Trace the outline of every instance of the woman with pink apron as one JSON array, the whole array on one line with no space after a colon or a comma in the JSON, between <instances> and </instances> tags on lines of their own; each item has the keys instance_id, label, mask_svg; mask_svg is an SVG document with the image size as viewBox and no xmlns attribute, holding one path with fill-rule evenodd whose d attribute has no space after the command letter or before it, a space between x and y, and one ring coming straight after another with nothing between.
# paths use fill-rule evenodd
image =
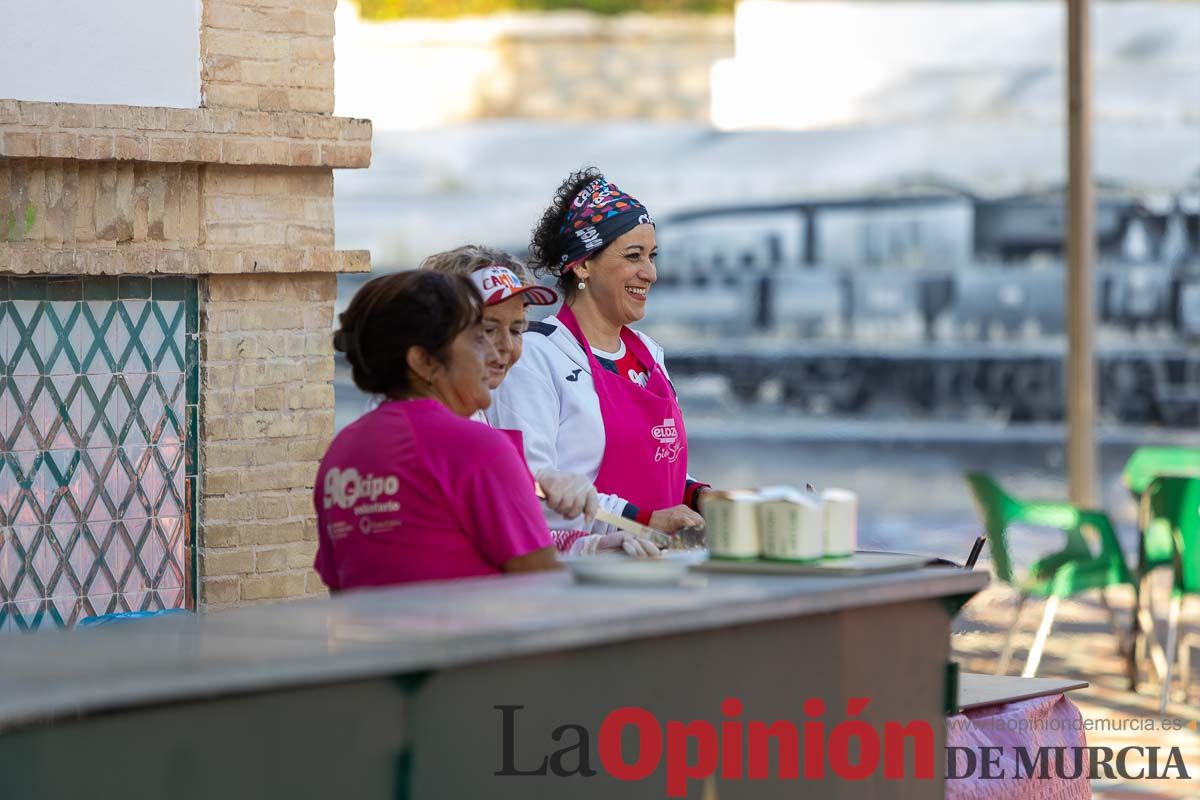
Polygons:
<instances>
[{"instance_id":1,"label":"woman with pink apron","mask_svg":"<svg viewBox=\"0 0 1200 800\"><path fill-rule=\"evenodd\" d=\"M687 475L687 446L682 414L671 385L639 337L626 327L620 334L621 342L641 363L653 366L645 387L601 367L570 307L564 307L557 316L560 322L576 339L591 364L593 381L604 425L605 439L604 454L594 484L599 492L620 495L641 508L655 510L676 505L683 498Z\"/></svg>"},{"instance_id":2,"label":"woman with pink apron","mask_svg":"<svg viewBox=\"0 0 1200 800\"><path fill-rule=\"evenodd\" d=\"M531 251L534 270L555 275L565 303L557 314L530 326L524 338L524 353L495 393L487 416L494 426L521 430L530 469L555 468L592 477L604 509L669 532L704 524L697 510L699 497L708 485L692 480L687 474L688 450L683 416L665 368L662 347L630 326L644 317L647 300L657 276L654 222L643 205L592 169L574 174L562 185L534 234ZM579 521L547 516L552 529L578 527Z\"/></svg>"}]
</instances>

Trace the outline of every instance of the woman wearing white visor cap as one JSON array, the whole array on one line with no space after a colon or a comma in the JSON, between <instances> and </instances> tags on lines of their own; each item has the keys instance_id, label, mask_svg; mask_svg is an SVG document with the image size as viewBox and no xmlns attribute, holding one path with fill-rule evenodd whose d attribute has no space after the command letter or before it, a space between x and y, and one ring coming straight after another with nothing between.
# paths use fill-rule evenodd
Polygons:
<instances>
[{"instance_id":1,"label":"woman wearing white visor cap","mask_svg":"<svg viewBox=\"0 0 1200 800\"><path fill-rule=\"evenodd\" d=\"M555 290L535 283L522 263L505 251L474 245L468 245L430 256L423 261L419 268L446 273L468 275L484 297L483 328L494 349L494 356L487 361L489 387L494 393L522 354L522 338L527 326L527 306L548 306L556 304L560 298ZM583 515L588 526L598 505L598 496L591 480L580 474L542 468L535 476L545 495L548 508L562 518L573 519ZM623 550L633 556L658 555L658 549L650 542L618 532L592 534L586 530L551 530L556 546L562 553L587 554L607 550ZM480 410L471 418L488 425L486 416ZM507 431L519 440L520 431ZM547 414L557 414L557 409L547 409Z\"/></svg>"}]
</instances>

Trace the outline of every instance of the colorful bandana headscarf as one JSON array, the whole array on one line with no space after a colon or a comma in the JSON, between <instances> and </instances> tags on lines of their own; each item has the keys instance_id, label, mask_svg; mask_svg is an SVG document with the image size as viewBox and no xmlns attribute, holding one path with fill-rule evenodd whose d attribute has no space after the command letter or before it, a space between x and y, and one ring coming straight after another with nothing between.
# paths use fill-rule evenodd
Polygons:
<instances>
[{"instance_id":1,"label":"colorful bandana headscarf","mask_svg":"<svg viewBox=\"0 0 1200 800\"><path fill-rule=\"evenodd\" d=\"M600 176L582 189L572 202L559 233L564 252L560 260L564 271L625 233L643 223L655 224L646 208L637 200Z\"/></svg>"}]
</instances>

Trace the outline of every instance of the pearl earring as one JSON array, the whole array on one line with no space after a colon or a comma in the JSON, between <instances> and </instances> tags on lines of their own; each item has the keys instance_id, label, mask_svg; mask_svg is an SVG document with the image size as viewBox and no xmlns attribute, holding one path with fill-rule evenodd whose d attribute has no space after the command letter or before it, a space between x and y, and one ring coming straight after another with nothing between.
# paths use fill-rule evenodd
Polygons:
<instances>
[{"instance_id":1,"label":"pearl earring","mask_svg":"<svg viewBox=\"0 0 1200 800\"><path fill-rule=\"evenodd\" d=\"M581 290L585 290L586 288L586 284L582 279L578 284L578 289Z\"/></svg>"}]
</instances>

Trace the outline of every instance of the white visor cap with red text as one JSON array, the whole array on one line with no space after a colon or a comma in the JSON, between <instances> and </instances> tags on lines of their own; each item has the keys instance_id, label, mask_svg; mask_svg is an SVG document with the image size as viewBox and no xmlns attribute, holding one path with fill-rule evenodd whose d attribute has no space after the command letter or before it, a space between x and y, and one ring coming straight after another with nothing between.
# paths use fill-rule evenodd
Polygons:
<instances>
[{"instance_id":1,"label":"white visor cap with red text","mask_svg":"<svg viewBox=\"0 0 1200 800\"><path fill-rule=\"evenodd\" d=\"M483 297L485 305L495 305L519 294L526 305L551 305L559 301L558 295L553 289L535 284L523 284L519 278L512 270L500 265L493 264L477 269L469 275Z\"/></svg>"}]
</instances>

